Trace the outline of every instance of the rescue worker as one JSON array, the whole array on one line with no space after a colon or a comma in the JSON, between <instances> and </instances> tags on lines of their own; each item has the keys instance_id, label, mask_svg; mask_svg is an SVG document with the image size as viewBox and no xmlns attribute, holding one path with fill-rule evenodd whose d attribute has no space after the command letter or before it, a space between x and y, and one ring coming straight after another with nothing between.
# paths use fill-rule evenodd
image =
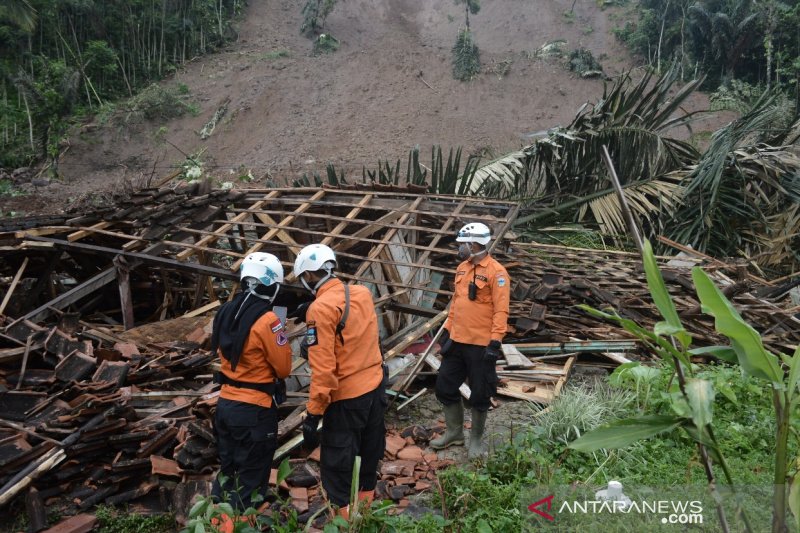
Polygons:
<instances>
[{"instance_id":1,"label":"rescue worker","mask_svg":"<svg viewBox=\"0 0 800 533\"><path fill-rule=\"evenodd\" d=\"M290 374L292 355L283 323L271 309L285 275L280 261L272 254L257 252L248 255L241 264L240 275L242 290L235 298L221 307L214 320L212 338L212 350L219 353L221 360L221 372L214 377L222 385L216 408L215 429L221 474L225 479L225 483L215 480L211 493L220 500L228 492L231 505L243 510L253 505L268 494L270 470L277 444L278 419L277 404L285 394L285 386L282 380ZM252 500L255 493L263 497Z\"/></svg>"},{"instance_id":2,"label":"rescue worker","mask_svg":"<svg viewBox=\"0 0 800 533\"><path fill-rule=\"evenodd\" d=\"M383 363L374 303L369 289L356 285L346 285L335 276L336 259L333 251L326 245L312 244L302 249L296 259L293 272L307 290L315 296L315 300L305 310L306 334L302 342L311 370L311 379L306 417L303 424L303 434L306 445L313 450L321 441L321 482L330 502L339 507L339 515L348 518L354 461L356 456L361 456L358 492L358 500L371 504L376 486L378 461L383 458L385 446L384 414L386 405ZM320 438L318 431L320 419L324 423Z\"/></svg>"},{"instance_id":3,"label":"rescue worker","mask_svg":"<svg viewBox=\"0 0 800 533\"><path fill-rule=\"evenodd\" d=\"M455 240L460 243L457 256L462 260L456 271L454 294L440 340L442 363L438 373L435 388L437 399L442 403L446 422L446 433L430 442L431 448L440 449L464 444L463 424L464 414L459 387L466 379L471 389L470 399L472 422L468 453L469 459L475 459L487 452L483 437L491 397L496 394L497 378L495 364L501 353L501 343L507 329L510 295L510 280L505 268L488 254L487 246L491 240L491 230L484 223L470 223L460 229Z\"/></svg>"}]
</instances>

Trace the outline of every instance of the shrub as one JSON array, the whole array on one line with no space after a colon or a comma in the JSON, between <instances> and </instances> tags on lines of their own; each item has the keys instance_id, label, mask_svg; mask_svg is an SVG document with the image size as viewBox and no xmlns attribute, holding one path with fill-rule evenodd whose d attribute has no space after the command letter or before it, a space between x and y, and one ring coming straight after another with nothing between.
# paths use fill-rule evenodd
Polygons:
<instances>
[{"instance_id":1,"label":"shrub","mask_svg":"<svg viewBox=\"0 0 800 533\"><path fill-rule=\"evenodd\" d=\"M324 53L332 53L339 49L340 43L337 39L330 34L320 34L314 43L313 54L318 55Z\"/></svg>"}]
</instances>

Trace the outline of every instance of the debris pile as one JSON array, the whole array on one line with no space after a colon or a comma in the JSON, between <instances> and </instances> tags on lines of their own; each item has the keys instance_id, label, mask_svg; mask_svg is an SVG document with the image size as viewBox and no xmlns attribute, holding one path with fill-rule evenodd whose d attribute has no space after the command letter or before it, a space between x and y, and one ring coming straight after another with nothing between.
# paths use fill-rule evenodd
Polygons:
<instances>
[{"instance_id":1,"label":"debris pile","mask_svg":"<svg viewBox=\"0 0 800 533\"><path fill-rule=\"evenodd\" d=\"M658 319L636 254L512 242L506 235L520 209L516 203L449 196L424 195L405 188L327 189L307 188L228 191L205 191L191 187L142 190L114 208L104 208L74 216L3 220L0 230L0 496L0 508L25 495L35 510L51 499L67 500L77 513L99 503L148 502L151 507L185 513L194 494L206 492L217 467L212 421L218 388L212 381L214 357L208 350L211 315L237 291L238 265L247 254L260 250L278 255L288 273L299 248L314 241L334 248L343 279L372 289L385 356L392 368L394 407L403 409L426 391L417 376L439 368L435 337L445 319L456 263L453 232L465 222L480 220L494 229L493 253L508 268L512 281L510 329L498 368L500 396L547 405L558 394L577 364L609 368L647 354L624 330L583 313L577 304L612 309L651 328ZM747 320L762 332L769 349L787 351L800 341L800 330L782 289L741 269L684 249L681 259L659 258L682 319L698 344L717 344L711 320L702 314L692 289L689 267L699 265L710 271ZM281 406L277 460L290 456L294 471L283 487L302 516L311 516L321 505L314 456L299 451L309 371L304 359L294 359L287 403ZM410 494L431 490L436 471L451 464L426 450L430 429L414 426L387 434L386 457L380 468L379 495L407 506ZM307 297L289 274L278 305L293 306ZM303 326L289 322L289 338L297 343ZM469 386L460 389L469 398Z\"/></svg>"}]
</instances>

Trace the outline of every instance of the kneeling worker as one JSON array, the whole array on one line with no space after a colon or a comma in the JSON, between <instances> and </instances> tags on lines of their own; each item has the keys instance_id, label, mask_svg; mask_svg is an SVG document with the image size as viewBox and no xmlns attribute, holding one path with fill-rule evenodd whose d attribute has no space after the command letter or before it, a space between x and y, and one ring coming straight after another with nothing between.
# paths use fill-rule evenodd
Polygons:
<instances>
[{"instance_id":1,"label":"kneeling worker","mask_svg":"<svg viewBox=\"0 0 800 533\"><path fill-rule=\"evenodd\" d=\"M219 500L227 492L233 506L243 510L255 504L250 498L256 494L266 498L271 466L277 445L278 417L275 397L284 394L282 379L288 376L291 370L291 352L284 325L271 308L283 281L283 268L276 256L258 252L249 254L242 263L240 275L243 290L234 299L221 307L213 322L212 351L218 351L221 358L221 372L215 377L222 385L216 409L215 428L221 473L225 478L224 486L216 479L211 493Z\"/></svg>"},{"instance_id":2,"label":"kneeling worker","mask_svg":"<svg viewBox=\"0 0 800 533\"><path fill-rule=\"evenodd\" d=\"M316 298L305 311L306 335L303 342L311 370L310 392L303 432L306 445L315 448L320 440L318 432L319 420L324 421L321 436L321 471L322 485L330 502L339 507L339 514L348 519L351 485L355 456L362 456L358 490L359 500L372 501L377 480L377 463L384 456L385 442L384 414L386 406L383 365L375 308L370 291L364 286L343 284L335 275L336 259L333 251L325 245L315 244L303 248L295 259L294 274Z\"/></svg>"}]
</instances>

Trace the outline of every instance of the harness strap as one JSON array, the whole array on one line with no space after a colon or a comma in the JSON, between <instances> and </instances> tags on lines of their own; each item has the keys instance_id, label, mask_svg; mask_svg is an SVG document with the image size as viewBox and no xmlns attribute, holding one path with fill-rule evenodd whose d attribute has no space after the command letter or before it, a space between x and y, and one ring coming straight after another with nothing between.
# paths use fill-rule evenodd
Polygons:
<instances>
[{"instance_id":1,"label":"harness strap","mask_svg":"<svg viewBox=\"0 0 800 533\"><path fill-rule=\"evenodd\" d=\"M269 394L271 396L275 396L276 386L275 382L263 383L246 382L237 380L230 378L221 372L215 372L214 377L214 382L220 384L227 385L239 388L244 388L258 391Z\"/></svg>"}]
</instances>

